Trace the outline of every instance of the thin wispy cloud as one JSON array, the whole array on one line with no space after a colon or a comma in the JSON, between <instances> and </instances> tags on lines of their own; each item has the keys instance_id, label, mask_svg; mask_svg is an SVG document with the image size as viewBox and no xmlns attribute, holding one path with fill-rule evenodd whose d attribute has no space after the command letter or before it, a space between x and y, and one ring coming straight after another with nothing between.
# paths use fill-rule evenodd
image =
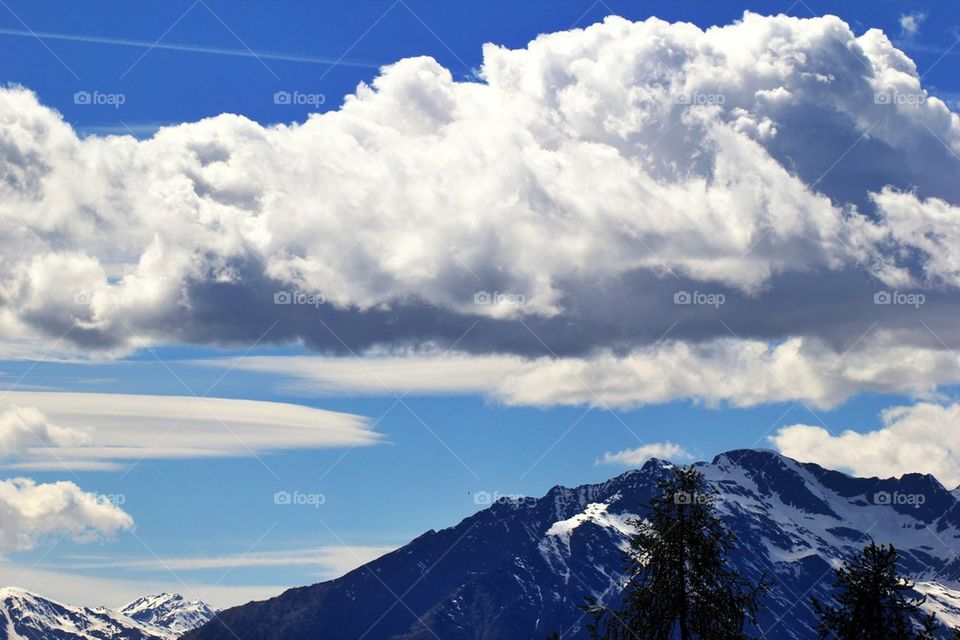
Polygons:
<instances>
[{"instance_id":1,"label":"thin wispy cloud","mask_svg":"<svg viewBox=\"0 0 960 640\"><path fill-rule=\"evenodd\" d=\"M82 570L107 568L116 569L159 571L199 571L221 569L312 566L320 567L324 576L336 577L394 550L395 546L332 545L299 549L272 551L260 551L241 554L197 557L141 558L110 559L103 556L76 556L67 559L73 561L69 568Z\"/></svg>"},{"instance_id":2,"label":"thin wispy cloud","mask_svg":"<svg viewBox=\"0 0 960 640\"><path fill-rule=\"evenodd\" d=\"M374 62L328 56L318 56L271 51L241 49L184 43L155 42L124 38L26 30L6 28L0 28L0 35L96 44L176 51L204 54L244 57L302 63L331 65L377 69L382 65Z\"/></svg>"},{"instance_id":3,"label":"thin wispy cloud","mask_svg":"<svg viewBox=\"0 0 960 640\"><path fill-rule=\"evenodd\" d=\"M923 23L927 17L926 13L920 12L907 13L900 16L899 22L901 29L901 35L906 38L911 39L917 36Z\"/></svg>"},{"instance_id":4,"label":"thin wispy cloud","mask_svg":"<svg viewBox=\"0 0 960 640\"><path fill-rule=\"evenodd\" d=\"M252 456L273 451L335 447L369 446L381 442L381 436L371 430L369 420L359 415L329 411L294 404L204 397L9 391L4 397L5 402L16 405L18 413L0 413L0 454L4 451L4 442L9 440L8 451L17 454L6 468L22 470L103 470L120 468L120 462L148 459L169 459ZM48 428L57 438L38 439L39 430L33 426L29 438L14 439L17 418L22 416L33 419L26 426L41 424L48 418L51 424L65 426ZM78 442L75 433L87 434L89 441ZM11 423L4 432L4 416Z\"/></svg>"},{"instance_id":5,"label":"thin wispy cloud","mask_svg":"<svg viewBox=\"0 0 960 640\"><path fill-rule=\"evenodd\" d=\"M133 578L101 577L75 574L55 568L49 570L39 567L0 560L0 575L17 577L18 586L29 590L40 592L46 597L65 602L88 602L93 606L104 606L119 607L144 594L155 591L182 592L190 598L198 598L202 593L204 601L216 607L224 607L252 600L260 600L276 595L285 589L284 585L225 585L217 583L179 579L168 572L162 579L141 580Z\"/></svg>"}]
</instances>

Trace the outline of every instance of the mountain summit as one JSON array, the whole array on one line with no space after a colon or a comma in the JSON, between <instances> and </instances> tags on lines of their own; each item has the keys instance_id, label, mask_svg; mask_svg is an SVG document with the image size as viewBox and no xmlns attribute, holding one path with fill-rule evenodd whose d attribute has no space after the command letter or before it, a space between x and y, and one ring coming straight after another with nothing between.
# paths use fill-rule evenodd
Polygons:
<instances>
[{"instance_id":1,"label":"mountain summit","mask_svg":"<svg viewBox=\"0 0 960 640\"><path fill-rule=\"evenodd\" d=\"M158 595L141 597L120 609L121 613L140 623L168 629L178 635L200 626L215 616L217 612L204 602L197 600L189 601L179 594L171 594L163 593Z\"/></svg>"}]
</instances>

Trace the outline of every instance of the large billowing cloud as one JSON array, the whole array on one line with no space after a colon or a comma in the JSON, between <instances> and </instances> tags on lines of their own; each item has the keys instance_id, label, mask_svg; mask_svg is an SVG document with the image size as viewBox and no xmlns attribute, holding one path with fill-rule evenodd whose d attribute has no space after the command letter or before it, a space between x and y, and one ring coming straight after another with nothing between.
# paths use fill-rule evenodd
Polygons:
<instances>
[{"instance_id":1,"label":"large billowing cloud","mask_svg":"<svg viewBox=\"0 0 960 640\"><path fill-rule=\"evenodd\" d=\"M87 543L110 537L123 530L133 528L133 519L112 502L102 496L83 491L72 482L60 482L41 484L24 478L0 480L0 555L13 551L27 551L48 540L62 538L67 538L79 543Z\"/></svg>"},{"instance_id":2,"label":"large billowing cloud","mask_svg":"<svg viewBox=\"0 0 960 640\"><path fill-rule=\"evenodd\" d=\"M90 351L117 352L162 342L243 343L301 340L317 350L339 354L448 348L474 356L531 358L496 395L516 403L592 402L620 406L687 396L744 404L794 398L827 407L862 389L922 391L957 380L955 359L944 346L960 344L959 310L960 119L926 91L913 62L876 29L857 35L839 18L764 17L749 13L732 25L702 30L693 25L611 18L589 28L545 35L515 51L488 44L477 81L459 81L431 58L407 58L385 68L334 111L312 116L303 124L266 126L232 114L164 128L145 141L126 136L83 138L25 88L0 89L0 328L8 338L53 339ZM899 361L884 362L861 341L875 326ZM847 351L858 367L847 367L835 388L824 377ZM917 381L904 381L902 361L925 365ZM697 366L705 368L660 376L659 366ZM462 386L490 386L488 377Z\"/></svg>"}]
</instances>

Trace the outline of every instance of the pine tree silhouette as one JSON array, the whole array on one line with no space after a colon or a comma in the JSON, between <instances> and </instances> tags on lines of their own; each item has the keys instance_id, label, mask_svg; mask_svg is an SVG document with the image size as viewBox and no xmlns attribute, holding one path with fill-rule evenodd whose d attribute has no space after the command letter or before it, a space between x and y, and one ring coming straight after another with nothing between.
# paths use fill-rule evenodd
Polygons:
<instances>
[{"instance_id":1,"label":"pine tree silhouette","mask_svg":"<svg viewBox=\"0 0 960 640\"><path fill-rule=\"evenodd\" d=\"M819 637L840 640L931 640L938 625L934 614L925 614L920 607L925 601L925 596L909 597L914 585L897 572L898 553L893 546L876 545L873 541L836 570L835 604L827 605L813 597L812 604L820 620Z\"/></svg>"},{"instance_id":2,"label":"pine tree silhouette","mask_svg":"<svg viewBox=\"0 0 960 640\"><path fill-rule=\"evenodd\" d=\"M588 629L592 637L604 640L734 640L747 638L744 628L746 621L755 622L759 597L766 589L765 580L754 585L729 566L728 558L736 538L715 513L715 493L708 488L702 474L690 467L675 467L670 477L658 483L659 494L651 499L646 519L632 522L637 528L627 555L627 582L620 607L614 610L590 598L584 608L595 617Z\"/></svg>"}]
</instances>

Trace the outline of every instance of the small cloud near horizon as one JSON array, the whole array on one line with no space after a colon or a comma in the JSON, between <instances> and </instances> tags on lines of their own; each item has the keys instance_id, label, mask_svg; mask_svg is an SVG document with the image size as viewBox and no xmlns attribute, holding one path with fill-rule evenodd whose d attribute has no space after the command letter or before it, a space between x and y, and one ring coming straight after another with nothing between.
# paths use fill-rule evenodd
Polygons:
<instances>
[{"instance_id":1,"label":"small cloud near horizon","mask_svg":"<svg viewBox=\"0 0 960 640\"><path fill-rule=\"evenodd\" d=\"M637 467L652 458L660 458L672 461L688 461L693 459L693 454L681 446L667 441L643 445L634 449L629 449L616 452L606 452L601 459L597 460L595 464L615 465Z\"/></svg>"}]
</instances>

